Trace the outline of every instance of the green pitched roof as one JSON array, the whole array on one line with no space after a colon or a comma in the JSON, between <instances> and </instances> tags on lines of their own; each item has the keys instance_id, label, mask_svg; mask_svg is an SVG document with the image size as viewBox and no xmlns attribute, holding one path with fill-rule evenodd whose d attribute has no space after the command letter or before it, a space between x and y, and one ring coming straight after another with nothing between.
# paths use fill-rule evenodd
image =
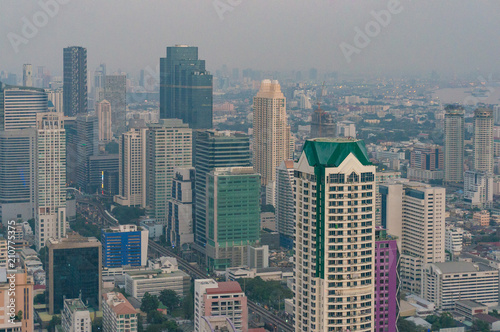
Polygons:
<instances>
[{"instance_id":1,"label":"green pitched roof","mask_svg":"<svg viewBox=\"0 0 500 332\"><path fill-rule=\"evenodd\" d=\"M364 141L351 138L315 138L317 139L306 140L303 150L310 166L314 167L320 165L327 167L338 167L350 153L353 153L356 158L365 166L372 165L368 157Z\"/></svg>"}]
</instances>

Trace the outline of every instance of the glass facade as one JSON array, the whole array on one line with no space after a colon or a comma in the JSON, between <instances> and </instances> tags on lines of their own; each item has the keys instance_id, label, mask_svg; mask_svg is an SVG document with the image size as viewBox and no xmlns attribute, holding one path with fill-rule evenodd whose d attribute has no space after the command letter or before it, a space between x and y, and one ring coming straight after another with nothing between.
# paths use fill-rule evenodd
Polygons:
<instances>
[{"instance_id":1,"label":"glass facade","mask_svg":"<svg viewBox=\"0 0 500 332\"><path fill-rule=\"evenodd\" d=\"M87 97L87 52L86 48L73 46L71 47L64 48L63 53L63 103L64 115L69 116L75 116L78 114L86 113L88 104Z\"/></svg>"}]
</instances>

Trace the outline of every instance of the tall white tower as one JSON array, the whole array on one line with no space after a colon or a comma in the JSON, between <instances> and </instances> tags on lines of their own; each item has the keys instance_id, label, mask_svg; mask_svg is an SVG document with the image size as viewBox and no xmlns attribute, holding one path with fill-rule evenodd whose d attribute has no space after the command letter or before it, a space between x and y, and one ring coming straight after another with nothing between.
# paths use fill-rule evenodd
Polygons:
<instances>
[{"instance_id":1,"label":"tall white tower","mask_svg":"<svg viewBox=\"0 0 500 332\"><path fill-rule=\"evenodd\" d=\"M493 173L493 151L493 121L492 110L485 108L478 108L474 113L474 170L488 173Z\"/></svg>"},{"instance_id":2,"label":"tall white tower","mask_svg":"<svg viewBox=\"0 0 500 332\"><path fill-rule=\"evenodd\" d=\"M296 210L295 249L295 282L294 289L295 331L322 331L374 331L374 292L375 250L374 246L375 202L375 178L376 168L370 162L363 141L351 138L318 139L306 140L300 160L295 165L296 196L295 203Z\"/></svg>"}]
</instances>

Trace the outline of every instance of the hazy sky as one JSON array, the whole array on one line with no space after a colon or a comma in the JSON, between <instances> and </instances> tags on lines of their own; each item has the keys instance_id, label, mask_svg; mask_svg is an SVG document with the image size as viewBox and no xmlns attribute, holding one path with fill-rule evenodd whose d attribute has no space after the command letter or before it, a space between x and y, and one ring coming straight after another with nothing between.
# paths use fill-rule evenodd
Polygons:
<instances>
[{"instance_id":1,"label":"hazy sky","mask_svg":"<svg viewBox=\"0 0 500 332\"><path fill-rule=\"evenodd\" d=\"M398 75L408 73L419 73L426 76L432 69L440 73L468 73L476 70L486 75L500 70L500 1L496 0L392 0L388 1L340 0L0 0L0 69L21 73L22 63L31 63L35 66L44 65L54 74L62 74L62 48L71 45L85 46L88 51L88 67L91 72L101 62L107 63L108 73L120 69L136 76L140 69L155 68L160 58L165 56L165 47L180 43L198 46L200 58L207 60L207 69L212 71L223 66L269 70L306 70L312 66L322 70L336 70L342 73L361 73ZM355 44L356 27L363 31L367 25L372 28L369 45ZM42 13L40 2L48 3L55 1L61 2L57 13L51 17ZM384 25L375 22L372 12L389 9L394 12ZM23 26L37 20L39 27L37 32L23 33ZM341 50L341 44L355 47L349 63ZM14 47L9 39L18 38L18 45Z\"/></svg>"}]
</instances>

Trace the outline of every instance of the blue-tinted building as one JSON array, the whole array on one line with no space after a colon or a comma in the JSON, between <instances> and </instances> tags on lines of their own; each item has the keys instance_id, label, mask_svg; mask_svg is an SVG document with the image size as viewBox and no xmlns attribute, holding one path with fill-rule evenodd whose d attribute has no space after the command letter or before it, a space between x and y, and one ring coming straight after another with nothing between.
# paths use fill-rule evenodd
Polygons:
<instances>
[{"instance_id":1,"label":"blue-tinted building","mask_svg":"<svg viewBox=\"0 0 500 332\"><path fill-rule=\"evenodd\" d=\"M136 225L120 225L120 226L102 230L102 234L101 238L102 244L102 249L103 267L109 268L113 268L125 266L142 266L146 265L147 261L148 235L148 231L137 227Z\"/></svg>"}]
</instances>

